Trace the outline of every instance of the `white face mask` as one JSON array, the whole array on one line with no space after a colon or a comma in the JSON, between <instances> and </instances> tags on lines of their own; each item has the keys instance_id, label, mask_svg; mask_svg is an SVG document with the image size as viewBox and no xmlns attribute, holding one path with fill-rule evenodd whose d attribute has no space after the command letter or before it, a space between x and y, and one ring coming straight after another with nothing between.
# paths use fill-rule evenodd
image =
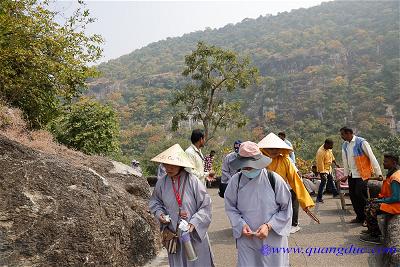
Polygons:
<instances>
[{"instance_id":1,"label":"white face mask","mask_svg":"<svg viewBox=\"0 0 400 267\"><path fill-rule=\"evenodd\" d=\"M242 172L244 175L250 179L251 179L255 178L259 176L262 170L260 169L254 169L250 170L242 170Z\"/></svg>"}]
</instances>

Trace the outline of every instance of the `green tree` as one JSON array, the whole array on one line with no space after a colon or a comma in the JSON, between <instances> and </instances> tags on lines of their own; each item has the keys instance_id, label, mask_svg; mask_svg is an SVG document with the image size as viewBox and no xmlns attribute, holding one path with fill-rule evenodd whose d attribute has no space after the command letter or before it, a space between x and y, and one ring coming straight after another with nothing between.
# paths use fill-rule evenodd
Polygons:
<instances>
[{"instance_id":1,"label":"green tree","mask_svg":"<svg viewBox=\"0 0 400 267\"><path fill-rule=\"evenodd\" d=\"M102 50L99 46L103 39L98 35L86 35L85 27L93 21L83 3L79 1L79 7L72 16L66 19L64 26L57 22L58 12L50 10L48 1L34 0L1 0L0 5L0 98L8 104L22 109L33 128L41 128L57 116L62 104L68 102L74 97L80 95L85 88L85 80L89 77L94 75L96 71L87 64L100 58Z\"/></svg>"},{"instance_id":2,"label":"green tree","mask_svg":"<svg viewBox=\"0 0 400 267\"><path fill-rule=\"evenodd\" d=\"M50 129L53 133L59 142L88 154L115 155L120 151L119 136L119 121L116 113L110 106L104 105L87 98L83 98L78 102L72 105L71 106L71 110L50 124Z\"/></svg>"},{"instance_id":3,"label":"green tree","mask_svg":"<svg viewBox=\"0 0 400 267\"><path fill-rule=\"evenodd\" d=\"M202 42L198 42L196 50L189 55L185 56L185 61L186 67L182 73L185 77L189 76L193 80L181 90L175 92L172 104L183 104L185 111L177 113L173 119L173 129L177 129L180 121L191 118L195 121L201 121L204 127L206 140L211 139L218 128L225 128L230 125L235 125L239 127L246 125L246 118L241 112L241 106L240 102L228 101L228 94L232 92L237 88L244 88L257 81L258 73L257 68L250 66L250 60L247 58L239 58L237 54L233 51L224 49L214 46L210 46Z\"/></svg>"},{"instance_id":4,"label":"green tree","mask_svg":"<svg viewBox=\"0 0 400 267\"><path fill-rule=\"evenodd\" d=\"M383 138L378 141L375 146L377 147L378 151L382 153L382 154L387 153L393 153L400 157L400 134L396 134L385 138Z\"/></svg>"}]
</instances>

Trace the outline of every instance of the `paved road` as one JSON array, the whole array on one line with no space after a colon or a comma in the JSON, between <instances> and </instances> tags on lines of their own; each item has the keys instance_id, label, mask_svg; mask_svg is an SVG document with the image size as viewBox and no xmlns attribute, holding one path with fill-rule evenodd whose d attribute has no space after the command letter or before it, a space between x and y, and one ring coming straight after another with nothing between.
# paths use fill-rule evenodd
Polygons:
<instances>
[{"instance_id":1,"label":"paved road","mask_svg":"<svg viewBox=\"0 0 400 267\"><path fill-rule=\"evenodd\" d=\"M360 230L367 229L357 225L347 223L356 216L349 205L342 211L339 199L333 199L329 195L324 197L325 203L319 204L314 208L314 212L319 217L321 224L316 224L301 210L298 218L302 230L290 236L289 241L290 247L301 247L305 249L309 247L323 248L328 247L344 247L348 248L352 245L354 247L371 249L372 247L358 241ZM217 189L208 189L213 201L213 220L209 229L209 235L215 259L216 266L220 267L231 266L236 266L237 253L228 218L225 216L223 199L218 196ZM309 249L306 253L290 253L290 265L294 267L313 266L349 266L354 267L379 266L376 261L376 257L371 254L356 254L337 256L334 254L319 253L308 256ZM168 266L165 250L163 250L157 258L147 266ZM346 204L350 204L349 199Z\"/></svg>"}]
</instances>

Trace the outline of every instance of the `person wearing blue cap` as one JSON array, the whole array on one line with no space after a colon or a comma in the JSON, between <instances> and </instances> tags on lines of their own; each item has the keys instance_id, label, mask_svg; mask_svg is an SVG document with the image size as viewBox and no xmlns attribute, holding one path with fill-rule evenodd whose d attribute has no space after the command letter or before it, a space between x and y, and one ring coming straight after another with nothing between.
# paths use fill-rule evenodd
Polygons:
<instances>
[{"instance_id":1,"label":"person wearing blue cap","mask_svg":"<svg viewBox=\"0 0 400 267\"><path fill-rule=\"evenodd\" d=\"M239 151L240 146L242 142L240 140L236 140L233 147L234 151L225 156L222 166L222 171L221 182L219 188L219 193L218 191L219 196L223 198L225 190L232 176L238 172L238 170L231 167L230 163L236 158Z\"/></svg>"}]
</instances>

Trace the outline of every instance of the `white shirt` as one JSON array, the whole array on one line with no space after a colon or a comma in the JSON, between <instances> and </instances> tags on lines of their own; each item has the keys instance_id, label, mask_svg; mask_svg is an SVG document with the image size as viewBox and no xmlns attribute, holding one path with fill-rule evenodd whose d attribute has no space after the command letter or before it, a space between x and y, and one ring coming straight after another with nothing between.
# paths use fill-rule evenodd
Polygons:
<instances>
[{"instance_id":1,"label":"white shirt","mask_svg":"<svg viewBox=\"0 0 400 267\"><path fill-rule=\"evenodd\" d=\"M204 172L204 157L200 149L197 149L196 145L191 144L185 151L189 158L191 159L192 163L195 167L194 169L186 168L186 170L196 176L201 182L205 183L205 179L209 174L209 172Z\"/></svg>"},{"instance_id":2,"label":"white shirt","mask_svg":"<svg viewBox=\"0 0 400 267\"><path fill-rule=\"evenodd\" d=\"M352 175L352 178L360 178L361 176L358 171L354 158L354 154L353 150L355 145L356 136L354 135L352 140L350 142L346 141L344 142L348 144L347 147L347 157L344 149L342 149L342 159L344 167L344 174L345 176ZM362 144L362 149L365 154L370 160L375 175L377 176L382 175L381 169L377 160L368 142L364 141Z\"/></svg>"}]
</instances>

